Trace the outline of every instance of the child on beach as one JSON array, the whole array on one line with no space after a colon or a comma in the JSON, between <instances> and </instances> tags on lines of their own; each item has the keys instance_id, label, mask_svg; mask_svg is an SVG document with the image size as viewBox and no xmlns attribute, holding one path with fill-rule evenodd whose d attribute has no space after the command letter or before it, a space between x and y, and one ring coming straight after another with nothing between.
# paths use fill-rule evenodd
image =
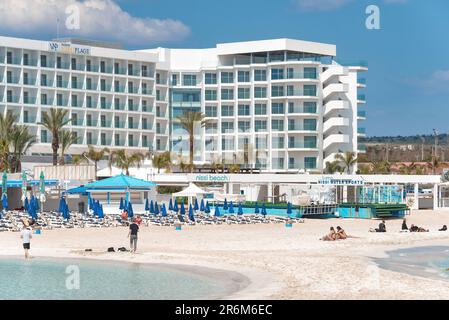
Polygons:
<instances>
[{"instance_id":1,"label":"child on beach","mask_svg":"<svg viewBox=\"0 0 449 320\"><path fill-rule=\"evenodd\" d=\"M21 237L25 254L25 259L28 259L29 257L30 243L32 236L31 228L27 227L24 227L21 232Z\"/></svg>"}]
</instances>

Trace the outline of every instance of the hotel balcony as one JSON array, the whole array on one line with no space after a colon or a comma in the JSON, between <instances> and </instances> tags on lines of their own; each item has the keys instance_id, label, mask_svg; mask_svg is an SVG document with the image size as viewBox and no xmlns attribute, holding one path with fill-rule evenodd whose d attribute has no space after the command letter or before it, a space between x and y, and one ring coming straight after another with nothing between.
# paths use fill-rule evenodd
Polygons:
<instances>
[{"instance_id":1,"label":"hotel balcony","mask_svg":"<svg viewBox=\"0 0 449 320\"><path fill-rule=\"evenodd\" d=\"M357 127L357 133L359 137L365 137L366 135L366 129L364 128L359 127L358 129Z\"/></svg>"},{"instance_id":2,"label":"hotel balcony","mask_svg":"<svg viewBox=\"0 0 449 320\"><path fill-rule=\"evenodd\" d=\"M337 78L340 76L347 76L348 74L348 68L341 66L335 65L331 65L333 66L329 66L327 70L322 73L320 77L322 83L325 84L330 80Z\"/></svg>"},{"instance_id":3,"label":"hotel balcony","mask_svg":"<svg viewBox=\"0 0 449 320\"><path fill-rule=\"evenodd\" d=\"M349 127L349 120L348 118L338 117L334 117L327 119L323 124L323 133L325 133L332 129L336 127Z\"/></svg>"},{"instance_id":4,"label":"hotel balcony","mask_svg":"<svg viewBox=\"0 0 449 320\"><path fill-rule=\"evenodd\" d=\"M288 143L288 147L289 151L296 151L290 149L305 150L311 150L309 149L315 150L317 149L317 145L316 142L312 143L313 142L295 141L289 141Z\"/></svg>"},{"instance_id":5,"label":"hotel balcony","mask_svg":"<svg viewBox=\"0 0 449 320\"><path fill-rule=\"evenodd\" d=\"M323 90L323 100L324 100L328 99L331 95L341 93L347 93L349 90L349 86L348 84L338 83L334 83L327 85Z\"/></svg>"},{"instance_id":6,"label":"hotel balcony","mask_svg":"<svg viewBox=\"0 0 449 320\"><path fill-rule=\"evenodd\" d=\"M365 88L366 86L366 79L364 78L359 78L357 81L357 87L360 88Z\"/></svg>"},{"instance_id":7,"label":"hotel balcony","mask_svg":"<svg viewBox=\"0 0 449 320\"><path fill-rule=\"evenodd\" d=\"M358 110L360 111L357 111L357 116L358 120L365 120L366 118L366 111L362 110Z\"/></svg>"},{"instance_id":8,"label":"hotel balcony","mask_svg":"<svg viewBox=\"0 0 449 320\"><path fill-rule=\"evenodd\" d=\"M343 100L333 100L326 102L324 106L324 114L325 116L329 114L334 111L348 110L350 106L349 103L349 101Z\"/></svg>"},{"instance_id":9,"label":"hotel balcony","mask_svg":"<svg viewBox=\"0 0 449 320\"><path fill-rule=\"evenodd\" d=\"M366 102L366 98L365 94L361 94L357 95L357 103L360 104L365 104Z\"/></svg>"},{"instance_id":10,"label":"hotel balcony","mask_svg":"<svg viewBox=\"0 0 449 320\"><path fill-rule=\"evenodd\" d=\"M358 153L366 153L366 145L364 144L358 144Z\"/></svg>"},{"instance_id":11,"label":"hotel balcony","mask_svg":"<svg viewBox=\"0 0 449 320\"><path fill-rule=\"evenodd\" d=\"M323 149L327 149L334 144L345 144L349 143L349 135L345 134L332 134L324 138L323 143Z\"/></svg>"}]
</instances>

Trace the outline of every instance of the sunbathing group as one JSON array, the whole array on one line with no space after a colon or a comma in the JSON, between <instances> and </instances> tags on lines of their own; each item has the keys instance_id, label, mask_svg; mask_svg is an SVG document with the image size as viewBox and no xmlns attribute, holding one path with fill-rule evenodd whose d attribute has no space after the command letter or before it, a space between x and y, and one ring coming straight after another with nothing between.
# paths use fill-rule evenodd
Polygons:
<instances>
[{"instance_id":1,"label":"sunbathing group","mask_svg":"<svg viewBox=\"0 0 449 320\"><path fill-rule=\"evenodd\" d=\"M415 232L429 232L429 230L427 230L421 227L415 226L417 225L412 224L410 228L408 228L406 223L406 219L403 219L402 228L401 228L404 233L404 231Z\"/></svg>"},{"instance_id":2,"label":"sunbathing group","mask_svg":"<svg viewBox=\"0 0 449 320\"><path fill-rule=\"evenodd\" d=\"M343 240L348 238L346 232L339 226L338 225L335 231L334 227L330 227L330 231L329 234L326 235L319 240L327 241L330 241Z\"/></svg>"}]
</instances>

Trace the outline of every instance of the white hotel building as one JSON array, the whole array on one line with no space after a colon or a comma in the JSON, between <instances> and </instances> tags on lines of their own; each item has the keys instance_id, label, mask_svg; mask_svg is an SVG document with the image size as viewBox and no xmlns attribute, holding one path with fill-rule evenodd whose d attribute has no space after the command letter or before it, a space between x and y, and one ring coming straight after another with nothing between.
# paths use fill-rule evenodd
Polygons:
<instances>
[{"instance_id":1,"label":"white hotel building","mask_svg":"<svg viewBox=\"0 0 449 320\"><path fill-rule=\"evenodd\" d=\"M358 144L358 137L365 135L360 123L366 116L362 108L366 98L358 90L365 87L365 82L357 73L367 70L367 66L359 63L342 65L336 62L336 46L332 45L288 39L281 39L219 44L213 49L168 49L162 48L134 51L125 50L106 43L69 39L49 42L5 37L0 37L0 112L14 111L20 123L27 124L37 137L37 143L28 151L30 155L47 155L51 153L51 134L38 124L41 114L52 107L67 109L72 120L67 129L77 133L80 142L69 149L69 154L81 153L90 144L100 147L159 152L170 150L176 154L188 155L188 135L177 125L176 117L186 111L200 111L207 115L208 122L204 128L198 127L195 142L195 159L196 163L224 162L228 164L236 163L270 172L297 172L301 169L319 172L337 153L348 151L363 152L363 146Z\"/></svg>"}]
</instances>

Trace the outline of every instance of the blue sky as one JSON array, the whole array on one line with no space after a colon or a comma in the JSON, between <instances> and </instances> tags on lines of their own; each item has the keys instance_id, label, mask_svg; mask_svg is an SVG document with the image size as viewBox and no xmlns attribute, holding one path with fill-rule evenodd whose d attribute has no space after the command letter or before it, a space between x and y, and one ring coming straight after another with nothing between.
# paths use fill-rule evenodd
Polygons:
<instances>
[{"instance_id":1,"label":"blue sky","mask_svg":"<svg viewBox=\"0 0 449 320\"><path fill-rule=\"evenodd\" d=\"M75 3L81 7L80 31L70 32L61 26L61 35L75 35L91 38L119 41L131 49L161 46L174 47L212 47L218 42L225 42L285 37L337 44L337 58L346 61L367 61L369 65L366 90L367 103L363 108L369 116L364 123L368 135L389 135L430 134L435 127L442 133L449 132L449 49L448 35L449 25L449 0L371 0L232 0L222 1L200 0L88 0L58 0L57 8L52 0L42 0L38 7L33 0L0 0L0 35L18 36L48 40L55 37L56 16L64 17L65 7ZM381 30L369 30L365 28L365 9L370 3L380 7Z\"/></svg>"}]
</instances>

